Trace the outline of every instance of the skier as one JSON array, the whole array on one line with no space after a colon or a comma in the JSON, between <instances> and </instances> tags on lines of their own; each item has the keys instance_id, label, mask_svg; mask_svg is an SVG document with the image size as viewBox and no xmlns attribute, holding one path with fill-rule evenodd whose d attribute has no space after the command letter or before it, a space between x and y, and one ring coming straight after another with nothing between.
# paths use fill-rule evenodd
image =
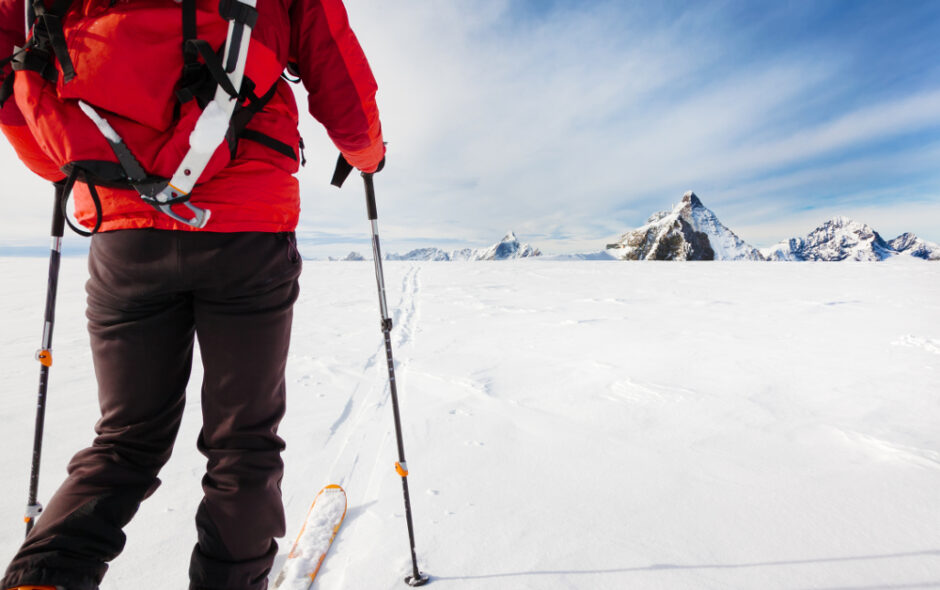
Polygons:
<instances>
[{"instance_id":1,"label":"skier","mask_svg":"<svg viewBox=\"0 0 940 590\"><path fill-rule=\"evenodd\" d=\"M101 411L93 445L73 456L67 478L50 501L6 571L0 589L94 590L126 542L122 529L159 485L158 472L169 458L181 420L196 337L205 371L201 392L203 423L197 446L207 459L203 498L195 518L198 536L189 567L190 590L264 590L285 526L280 487L284 443L276 431L285 410L285 364L301 265L294 234L299 214L298 162L301 158L294 93L281 75L285 68L306 86L309 112L322 123L347 162L367 174L381 169L385 151L375 98L376 83L340 0L258 0L255 13L236 0L37 1L34 5L55 71L28 54L17 62L13 92L0 111L0 127L28 168L54 182L75 181L75 217L88 229L98 226L89 250L86 312ZM254 116L232 116L230 130L186 200L159 207L128 186L99 186L75 173L87 145L126 146L148 176L170 178L185 153L192 124L222 83L207 64L225 42L229 24L223 17L252 27L245 71L253 86L242 85L238 98ZM0 0L0 58L24 46L24 0ZM79 98L115 133L105 143L75 106ZM180 205L205 214L196 223ZM209 40L208 53L186 39ZM135 179L124 155L123 177ZM45 88L42 101L29 94L36 87Z\"/></svg>"}]
</instances>

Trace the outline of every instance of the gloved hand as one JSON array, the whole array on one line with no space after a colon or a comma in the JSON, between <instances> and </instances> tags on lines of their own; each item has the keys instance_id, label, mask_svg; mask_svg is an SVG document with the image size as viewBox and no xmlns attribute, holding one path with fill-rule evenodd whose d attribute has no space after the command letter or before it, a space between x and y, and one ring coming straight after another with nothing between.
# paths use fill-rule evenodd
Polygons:
<instances>
[{"instance_id":1,"label":"gloved hand","mask_svg":"<svg viewBox=\"0 0 940 590\"><path fill-rule=\"evenodd\" d=\"M353 169L352 165L348 163L341 153L338 158L331 183L333 186L341 187ZM384 156L374 171L370 172L363 171L363 174L374 174L379 172L384 169L386 161L386 157Z\"/></svg>"}]
</instances>

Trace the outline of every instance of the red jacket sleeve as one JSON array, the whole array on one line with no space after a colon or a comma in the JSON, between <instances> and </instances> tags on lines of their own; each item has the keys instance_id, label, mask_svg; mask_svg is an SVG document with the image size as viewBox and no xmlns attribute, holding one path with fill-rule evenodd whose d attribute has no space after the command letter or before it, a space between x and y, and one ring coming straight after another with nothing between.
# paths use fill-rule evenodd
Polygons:
<instances>
[{"instance_id":1,"label":"red jacket sleeve","mask_svg":"<svg viewBox=\"0 0 940 590\"><path fill-rule=\"evenodd\" d=\"M35 173L51 181L57 181L65 176L44 153L29 130L21 112L11 96L0 109L0 129L13 146L19 158ZM25 42L25 8L23 0L0 0L0 59L12 55L14 46L22 46ZM7 64L0 75L0 81L13 74Z\"/></svg>"},{"instance_id":2,"label":"red jacket sleeve","mask_svg":"<svg viewBox=\"0 0 940 590\"><path fill-rule=\"evenodd\" d=\"M25 17L24 0L0 0L0 60L12 55L15 46L22 46L25 42ZM0 124L16 126L25 125L22 115L14 101L11 97L0 110ZM0 74L0 81L13 74L8 63L3 68Z\"/></svg>"},{"instance_id":3,"label":"red jacket sleeve","mask_svg":"<svg viewBox=\"0 0 940 590\"><path fill-rule=\"evenodd\" d=\"M308 101L309 111L326 129L330 137L349 163L364 172L375 172L385 153L378 110L375 100L377 85L366 58L349 24L345 8L341 0L294 0L291 16L291 59L298 65L301 78L309 94Z\"/></svg>"}]
</instances>

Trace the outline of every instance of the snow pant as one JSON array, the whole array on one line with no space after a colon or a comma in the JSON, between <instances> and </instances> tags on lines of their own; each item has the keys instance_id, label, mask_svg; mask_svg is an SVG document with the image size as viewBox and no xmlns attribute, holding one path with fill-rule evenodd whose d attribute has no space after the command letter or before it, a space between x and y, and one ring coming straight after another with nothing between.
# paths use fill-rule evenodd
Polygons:
<instances>
[{"instance_id":1,"label":"snow pant","mask_svg":"<svg viewBox=\"0 0 940 590\"><path fill-rule=\"evenodd\" d=\"M96 590L111 561L122 551L126 539L121 529L131 520L142 500L154 493L160 483L156 475L169 458L181 421L196 337L205 371L201 394L203 425L197 445L208 461L202 484L204 497L196 513L197 540L190 563L190 590L264 590L277 549L274 538L286 534L280 488L283 467L280 454L285 445L276 430L285 410L285 369L292 315L302 265L293 234L180 232L140 229L94 235L90 249L87 316L101 412L93 445L75 455L68 467L68 477L50 501L8 569L0 589L29 584L63 586L68 590Z\"/></svg>"}]
</instances>

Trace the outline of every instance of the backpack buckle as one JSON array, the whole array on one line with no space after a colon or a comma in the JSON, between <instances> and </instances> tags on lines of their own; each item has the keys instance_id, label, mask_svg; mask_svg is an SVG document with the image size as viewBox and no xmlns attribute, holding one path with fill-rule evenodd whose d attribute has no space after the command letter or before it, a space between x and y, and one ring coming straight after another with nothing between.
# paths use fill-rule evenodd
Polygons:
<instances>
[{"instance_id":1,"label":"backpack buckle","mask_svg":"<svg viewBox=\"0 0 940 590\"><path fill-rule=\"evenodd\" d=\"M155 209L177 221L198 229L204 228L210 219L211 210L200 208L189 202L190 194L177 189L168 183L160 184L164 187L160 190L160 185L143 185L135 186L143 201L149 204ZM188 208L194 215L188 219L173 211L172 205L181 204Z\"/></svg>"}]
</instances>

